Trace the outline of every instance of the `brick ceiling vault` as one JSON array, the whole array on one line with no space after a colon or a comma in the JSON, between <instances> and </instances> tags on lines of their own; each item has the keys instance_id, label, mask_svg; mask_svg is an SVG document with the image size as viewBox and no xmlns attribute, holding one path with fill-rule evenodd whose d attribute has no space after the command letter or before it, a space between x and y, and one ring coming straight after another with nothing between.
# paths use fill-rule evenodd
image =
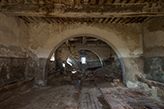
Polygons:
<instances>
[{"instance_id":1,"label":"brick ceiling vault","mask_svg":"<svg viewBox=\"0 0 164 109\"><path fill-rule=\"evenodd\" d=\"M94 23L100 23L104 24L111 23L139 23L147 20L153 17L155 17L164 16L164 0L0 0L0 12L1 12L9 16L15 16L19 17L28 23L39 22L56 23L54 24L63 23L69 23L67 24L76 23L84 23L84 22L89 24Z\"/></svg>"}]
</instances>

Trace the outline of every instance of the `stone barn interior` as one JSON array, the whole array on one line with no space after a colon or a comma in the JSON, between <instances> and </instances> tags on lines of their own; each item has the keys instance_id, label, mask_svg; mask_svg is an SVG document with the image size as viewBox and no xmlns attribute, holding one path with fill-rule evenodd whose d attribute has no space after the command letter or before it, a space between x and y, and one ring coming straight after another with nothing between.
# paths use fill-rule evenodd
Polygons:
<instances>
[{"instance_id":1,"label":"stone barn interior","mask_svg":"<svg viewBox=\"0 0 164 109\"><path fill-rule=\"evenodd\" d=\"M0 0L0 108L3 109L164 109L164 0Z\"/></svg>"}]
</instances>

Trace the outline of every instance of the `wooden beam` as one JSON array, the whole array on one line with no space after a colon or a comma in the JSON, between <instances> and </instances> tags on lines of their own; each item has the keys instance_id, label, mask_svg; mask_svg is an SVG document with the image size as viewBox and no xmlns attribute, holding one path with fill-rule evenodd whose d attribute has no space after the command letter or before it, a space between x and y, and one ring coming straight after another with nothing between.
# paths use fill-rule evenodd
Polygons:
<instances>
[{"instance_id":1,"label":"wooden beam","mask_svg":"<svg viewBox=\"0 0 164 109\"><path fill-rule=\"evenodd\" d=\"M95 23L98 23L100 19L99 17Z\"/></svg>"},{"instance_id":2,"label":"wooden beam","mask_svg":"<svg viewBox=\"0 0 164 109\"><path fill-rule=\"evenodd\" d=\"M73 18L72 17L71 20L73 24L74 22Z\"/></svg>"},{"instance_id":3,"label":"wooden beam","mask_svg":"<svg viewBox=\"0 0 164 109\"><path fill-rule=\"evenodd\" d=\"M115 22L118 23L123 19L122 17L117 21Z\"/></svg>"},{"instance_id":4,"label":"wooden beam","mask_svg":"<svg viewBox=\"0 0 164 109\"><path fill-rule=\"evenodd\" d=\"M51 17L46 18L50 20L49 21L53 22L51 23L57 23L53 20L52 19Z\"/></svg>"},{"instance_id":5,"label":"wooden beam","mask_svg":"<svg viewBox=\"0 0 164 109\"><path fill-rule=\"evenodd\" d=\"M100 18L98 22L98 23L102 23L102 22L104 19L105 18Z\"/></svg>"},{"instance_id":6,"label":"wooden beam","mask_svg":"<svg viewBox=\"0 0 164 109\"><path fill-rule=\"evenodd\" d=\"M89 18L87 18L87 25L89 22Z\"/></svg>"},{"instance_id":7,"label":"wooden beam","mask_svg":"<svg viewBox=\"0 0 164 109\"><path fill-rule=\"evenodd\" d=\"M83 18L81 18L81 22L83 25Z\"/></svg>"},{"instance_id":8,"label":"wooden beam","mask_svg":"<svg viewBox=\"0 0 164 109\"><path fill-rule=\"evenodd\" d=\"M67 23L69 24L69 22L66 16L65 18Z\"/></svg>"},{"instance_id":9,"label":"wooden beam","mask_svg":"<svg viewBox=\"0 0 164 109\"><path fill-rule=\"evenodd\" d=\"M0 8L0 12L5 13L3 14L8 14L18 16L46 16L66 16L64 17L68 16L69 17L86 16L86 17L90 15L99 16L100 14L100 17L108 15L108 17L111 16L115 15L119 16L120 15L124 15L128 14L133 15L133 14L140 15L144 14L151 15L155 16L161 13L164 13L164 4L160 6L162 7L155 7L158 9L152 9L152 11L150 7L149 11L147 8L145 11L145 5L124 5L126 6L119 5L115 5L103 6L103 8L101 8L98 6L90 6L85 8L85 7L81 9L81 8L79 9L69 8L63 5L43 5L39 4L38 0L36 0L36 1L38 5L26 5L22 4L14 5L2 5ZM162 11L160 12L157 10L161 9ZM38 6L39 5L41 6ZM91 13L88 13L89 12Z\"/></svg>"},{"instance_id":10,"label":"wooden beam","mask_svg":"<svg viewBox=\"0 0 164 109\"><path fill-rule=\"evenodd\" d=\"M112 23L118 18L113 18L111 22L109 23Z\"/></svg>"},{"instance_id":11,"label":"wooden beam","mask_svg":"<svg viewBox=\"0 0 164 109\"><path fill-rule=\"evenodd\" d=\"M25 4L13 5L2 5L0 8L0 12L2 12L4 14L12 16L27 16L48 17L67 17L72 18L79 17L84 18L91 17L104 18L109 17L107 18L114 17L133 17L152 16L164 16L164 4L159 4L162 5L158 7L158 6L152 9L145 8L145 5L110 5L108 6L104 5L102 9L98 6L89 6L85 8L85 7L79 9L69 8L61 4L62 5L45 5L39 4L38 0L36 0L36 1L38 5L29 5Z\"/></svg>"},{"instance_id":12,"label":"wooden beam","mask_svg":"<svg viewBox=\"0 0 164 109\"><path fill-rule=\"evenodd\" d=\"M64 20L63 22L62 18L59 18L61 23L64 24Z\"/></svg>"},{"instance_id":13,"label":"wooden beam","mask_svg":"<svg viewBox=\"0 0 164 109\"><path fill-rule=\"evenodd\" d=\"M59 23L61 22L56 19L56 18L52 18L56 21L55 22Z\"/></svg>"},{"instance_id":14,"label":"wooden beam","mask_svg":"<svg viewBox=\"0 0 164 109\"><path fill-rule=\"evenodd\" d=\"M124 22L127 23L128 23L135 19L135 17L131 17L133 18L129 18L128 21Z\"/></svg>"},{"instance_id":15,"label":"wooden beam","mask_svg":"<svg viewBox=\"0 0 164 109\"><path fill-rule=\"evenodd\" d=\"M135 22L138 18L137 16L136 18L130 21L129 23L131 23Z\"/></svg>"},{"instance_id":16,"label":"wooden beam","mask_svg":"<svg viewBox=\"0 0 164 109\"><path fill-rule=\"evenodd\" d=\"M39 21L42 21L40 22L45 23L45 20L42 19L42 17L38 17Z\"/></svg>"},{"instance_id":17,"label":"wooden beam","mask_svg":"<svg viewBox=\"0 0 164 109\"><path fill-rule=\"evenodd\" d=\"M108 18L104 18L106 19L101 23L107 24L106 23L108 20Z\"/></svg>"},{"instance_id":18,"label":"wooden beam","mask_svg":"<svg viewBox=\"0 0 164 109\"><path fill-rule=\"evenodd\" d=\"M34 23L34 20L30 19L32 18L27 16L26 17L30 23Z\"/></svg>"},{"instance_id":19,"label":"wooden beam","mask_svg":"<svg viewBox=\"0 0 164 109\"><path fill-rule=\"evenodd\" d=\"M110 20L113 18L109 18L106 23L106 25L109 21L110 23Z\"/></svg>"},{"instance_id":20,"label":"wooden beam","mask_svg":"<svg viewBox=\"0 0 164 109\"><path fill-rule=\"evenodd\" d=\"M104 18L101 23L103 23L106 19L107 18Z\"/></svg>"},{"instance_id":21,"label":"wooden beam","mask_svg":"<svg viewBox=\"0 0 164 109\"><path fill-rule=\"evenodd\" d=\"M47 17L42 17L42 19L46 21L46 22L50 24L50 22L45 18Z\"/></svg>"},{"instance_id":22,"label":"wooden beam","mask_svg":"<svg viewBox=\"0 0 164 109\"><path fill-rule=\"evenodd\" d=\"M94 18L91 18L91 23L94 23Z\"/></svg>"},{"instance_id":23,"label":"wooden beam","mask_svg":"<svg viewBox=\"0 0 164 109\"><path fill-rule=\"evenodd\" d=\"M122 20L123 21L119 23L123 23L127 21L128 19L129 18L125 18Z\"/></svg>"},{"instance_id":24,"label":"wooden beam","mask_svg":"<svg viewBox=\"0 0 164 109\"><path fill-rule=\"evenodd\" d=\"M30 23L25 17L19 17L25 21L25 22Z\"/></svg>"},{"instance_id":25,"label":"wooden beam","mask_svg":"<svg viewBox=\"0 0 164 109\"><path fill-rule=\"evenodd\" d=\"M32 17L34 20L35 21L38 23L39 21L34 17Z\"/></svg>"},{"instance_id":26,"label":"wooden beam","mask_svg":"<svg viewBox=\"0 0 164 109\"><path fill-rule=\"evenodd\" d=\"M77 24L79 22L79 18L76 18Z\"/></svg>"},{"instance_id":27,"label":"wooden beam","mask_svg":"<svg viewBox=\"0 0 164 109\"><path fill-rule=\"evenodd\" d=\"M142 22L146 19L148 18L146 17L145 17L141 18L141 19L137 21L137 23Z\"/></svg>"},{"instance_id":28,"label":"wooden beam","mask_svg":"<svg viewBox=\"0 0 164 109\"><path fill-rule=\"evenodd\" d=\"M137 20L134 20L136 21L132 23L138 23L142 18L143 20L143 17L139 17Z\"/></svg>"}]
</instances>

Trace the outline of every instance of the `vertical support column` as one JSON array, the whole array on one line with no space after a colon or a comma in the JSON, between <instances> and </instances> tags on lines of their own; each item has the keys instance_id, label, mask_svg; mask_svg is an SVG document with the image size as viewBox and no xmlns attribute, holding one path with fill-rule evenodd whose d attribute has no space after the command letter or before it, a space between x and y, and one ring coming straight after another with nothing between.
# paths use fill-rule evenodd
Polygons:
<instances>
[{"instance_id":1,"label":"vertical support column","mask_svg":"<svg viewBox=\"0 0 164 109\"><path fill-rule=\"evenodd\" d=\"M126 80L126 83L127 87L138 87L138 82L137 84L138 80L137 82L137 76L139 76L143 74L143 62L144 64L143 57L141 56L139 57L124 57L123 60L124 60L126 75L124 72L123 75Z\"/></svg>"},{"instance_id":2,"label":"vertical support column","mask_svg":"<svg viewBox=\"0 0 164 109\"><path fill-rule=\"evenodd\" d=\"M36 75L35 82L36 87L37 86L41 86L41 87L46 85L47 83L47 75L45 71L45 67L47 60L46 58L39 58L38 61L38 65L35 71L35 77Z\"/></svg>"}]
</instances>

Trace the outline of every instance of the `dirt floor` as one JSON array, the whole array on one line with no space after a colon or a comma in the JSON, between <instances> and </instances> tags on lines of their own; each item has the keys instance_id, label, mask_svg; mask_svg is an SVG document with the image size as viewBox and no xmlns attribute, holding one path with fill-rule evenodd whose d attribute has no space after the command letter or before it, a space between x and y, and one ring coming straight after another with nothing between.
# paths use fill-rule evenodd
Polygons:
<instances>
[{"instance_id":1,"label":"dirt floor","mask_svg":"<svg viewBox=\"0 0 164 109\"><path fill-rule=\"evenodd\" d=\"M62 76L58 76L51 79L46 87L39 88L35 87L32 88L26 92L20 94L16 96L12 97L5 101L1 103L0 104L0 109L164 109L164 102L163 102L155 96L152 92L141 89L130 89L125 87L120 83L112 83L107 80L108 79L103 79L101 78L90 81L73 80L69 81L64 80Z\"/></svg>"}]
</instances>

